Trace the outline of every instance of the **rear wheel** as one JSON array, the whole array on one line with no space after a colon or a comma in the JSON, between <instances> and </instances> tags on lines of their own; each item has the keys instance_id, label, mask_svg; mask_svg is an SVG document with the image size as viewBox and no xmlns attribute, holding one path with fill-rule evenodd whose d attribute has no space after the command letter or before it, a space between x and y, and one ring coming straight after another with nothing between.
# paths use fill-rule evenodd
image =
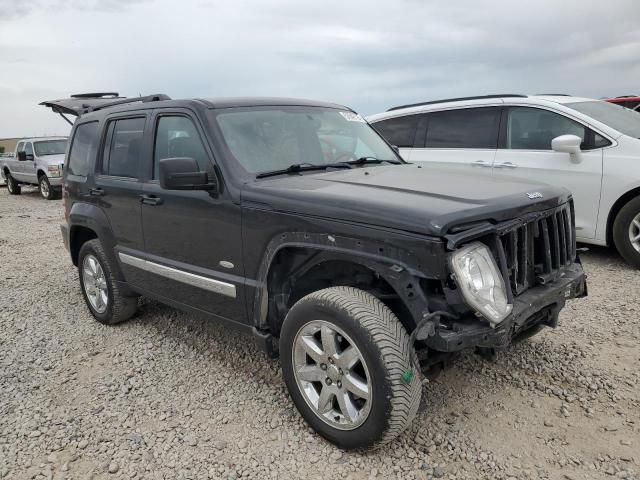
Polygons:
<instances>
[{"instance_id":1,"label":"rear wheel","mask_svg":"<svg viewBox=\"0 0 640 480\"><path fill-rule=\"evenodd\" d=\"M631 265L640 269L640 197L636 197L628 202L619 212L614 222L613 229L613 236L615 245L618 251L625 260Z\"/></svg>"},{"instance_id":2,"label":"rear wheel","mask_svg":"<svg viewBox=\"0 0 640 480\"><path fill-rule=\"evenodd\" d=\"M21 192L21 188L17 181L12 177L10 173L9 173L7 174L6 175L6 180L8 192L12 195L19 195Z\"/></svg>"},{"instance_id":3,"label":"rear wheel","mask_svg":"<svg viewBox=\"0 0 640 480\"><path fill-rule=\"evenodd\" d=\"M116 324L129 319L135 314L137 307L137 298L122 295L113 275L113 270L103 249L102 245L98 239L94 239L83 244L79 252L78 267L81 287L86 303L95 319L101 323L109 325Z\"/></svg>"},{"instance_id":4,"label":"rear wheel","mask_svg":"<svg viewBox=\"0 0 640 480\"><path fill-rule=\"evenodd\" d=\"M411 362L412 347L407 332L392 311L373 295L351 287L332 287L308 295L296 303L289 312L283 324L280 341L283 376L293 401L309 425L328 440L345 449L376 447L391 441L409 425L418 410L421 394L421 381Z\"/></svg>"}]
</instances>

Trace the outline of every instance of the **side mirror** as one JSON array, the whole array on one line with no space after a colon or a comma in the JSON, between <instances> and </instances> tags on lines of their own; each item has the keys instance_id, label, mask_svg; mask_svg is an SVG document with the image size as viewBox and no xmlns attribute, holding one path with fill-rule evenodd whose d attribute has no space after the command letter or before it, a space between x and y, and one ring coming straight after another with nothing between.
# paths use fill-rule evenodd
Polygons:
<instances>
[{"instance_id":1,"label":"side mirror","mask_svg":"<svg viewBox=\"0 0 640 480\"><path fill-rule=\"evenodd\" d=\"M218 188L217 181L214 175L209 180L209 173L200 171L195 159L187 157L179 157L177 158L169 158L160 160L159 167L160 184L163 189L170 190L204 190L217 192Z\"/></svg>"},{"instance_id":2,"label":"side mirror","mask_svg":"<svg viewBox=\"0 0 640 480\"><path fill-rule=\"evenodd\" d=\"M553 150L557 152L568 153L573 156L577 156L581 151L580 146L582 142L579 136L567 134L569 135L562 135L552 139L551 145Z\"/></svg>"},{"instance_id":3,"label":"side mirror","mask_svg":"<svg viewBox=\"0 0 640 480\"><path fill-rule=\"evenodd\" d=\"M18 151L17 154L18 160L21 161L25 161L27 160L27 156L25 151Z\"/></svg>"}]
</instances>

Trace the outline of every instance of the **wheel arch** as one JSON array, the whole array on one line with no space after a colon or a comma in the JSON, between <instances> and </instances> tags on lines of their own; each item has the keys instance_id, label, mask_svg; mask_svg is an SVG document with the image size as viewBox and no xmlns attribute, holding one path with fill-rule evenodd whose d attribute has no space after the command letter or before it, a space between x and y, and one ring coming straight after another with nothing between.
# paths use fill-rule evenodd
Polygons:
<instances>
[{"instance_id":1,"label":"wheel arch","mask_svg":"<svg viewBox=\"0 0 640 480\"><path fill-rule=\"evenodd\" d=\"M37 171L37 178L39 182L42 176L46 176L46 172L43 172L45 171L41 169L43 168L39 168Z\"/></svg>"},{"instance_id":2,"label":"wheel arch","mask_svg":"<svg viewBox=\"0 0 640 480\"><path fill-rule=\"evenodd\" d=\"M631 200L635 198L640 196L640 185L622 195L613 205L609 212L607 220L606 233L606 241L608 246L614 246L613 233L613 226L616 218L621 209Z\"/></svg>"},{"instance_id":3,"label":"wheel arch","mask_svg":"<svg viewBox=\"0 0 640 480\"><path fill-rule=\"evenodd\" d=\"M109 261L112 267L112 271L117 280L124 281L124 277L114 251L116 245L116 241L107 217L99 207L85 202L75 202L71 207L69 214L69 249L73 263L77 266L78 256L83 243L94 238L99 240L102 244Z\"/></svg>"},{"instance_id":4,"label":"wheel arch","mask_svg":"<svg viewBox=\"0 0 640 480\"><path fill-rule=\"evenodd\" d=\"M273 240L267 249L261 266L254 299L253 320L255 328L277 337L286 313L296 301L311 292L332 286L349 286L368 291L385 303L398 317L407 330L411 331L428 308L427 299L419 284L426 276L397 258L395 248L358 239L336 238L330 235L310 234L295 232Z\"/></svg>"}]
</instances>

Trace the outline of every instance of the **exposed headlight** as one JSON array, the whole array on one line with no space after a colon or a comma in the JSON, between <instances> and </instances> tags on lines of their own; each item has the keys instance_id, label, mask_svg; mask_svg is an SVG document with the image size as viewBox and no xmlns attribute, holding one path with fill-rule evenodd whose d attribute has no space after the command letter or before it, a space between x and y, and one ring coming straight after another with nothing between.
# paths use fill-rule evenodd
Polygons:
<instances>
[{"instance_id":1,"label":"exposed headlight","mask_svg":"<svg viewBox=\"0 0 640 480\"><path fill-rule=\"evenodd\" d=\"M479 242L474 242L452 253L450 257L451 266L455 275L455 279L467 303L486 318L493 328L511 313L513 305L508 303L504 280L488 247Z\"/></svg>"},{"instance_id":2,"label":"exposed headlight","mask_svg":"<svg viewBox=\"0 0 640 480\"><path fill-rule=\"evenodd\" d=\"M51 176L60 176L60 166L58 165L51 165L49 166L48 167L48 174Z\"/></svg>"}]
</instances>

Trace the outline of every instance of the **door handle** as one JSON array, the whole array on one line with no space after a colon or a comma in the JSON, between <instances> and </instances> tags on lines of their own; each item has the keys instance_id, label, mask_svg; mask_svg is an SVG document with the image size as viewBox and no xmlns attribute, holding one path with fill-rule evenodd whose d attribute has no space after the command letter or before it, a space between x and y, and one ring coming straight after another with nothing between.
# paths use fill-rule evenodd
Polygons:
<instances>
[{"instance_id":1,"label":"door handle","mask_svg":"<svg viewBox=\"0 0 640 480\"><path fill-rule=\"evenodd\" d=\"M144 204L154 206L162 204L163 201L162 198L158 197L154 195L150 195L142 194L141 196L140 194L141 202Z\"/></svg>"},{"instance_id":2,"label":"door handle","mask_svg":"<svg viewBox=\"0 0 640 480\"><path fill-rule=\"evenodd\" d=\"M509 168L514 169L512 168L517 168L517 165L511 162L502 162L504 163L497 164L496 163L495 168Z\"/></svg>"},{"instance_id":3,"label":"door handle","mask_svg":"<svg viewBox=\"0 0 640 480\"><path fill-rule=\"evenodd\" d=\"M89 195L94 196L104 196L105 194L104 190L101 188L93 188L89 189Z\"/></svg>"},{"instance_id":4,"label":"door handle","mask_svg":"<svg viewBox=\"0 0 640 480\"><path fill-rule=\"evenodd\" d=\"M472 167L473 166L487 167L491 167L491 165L486 162L482 160L477 160L473 162L471 162Z\"/></svg>"}]
</instances>

